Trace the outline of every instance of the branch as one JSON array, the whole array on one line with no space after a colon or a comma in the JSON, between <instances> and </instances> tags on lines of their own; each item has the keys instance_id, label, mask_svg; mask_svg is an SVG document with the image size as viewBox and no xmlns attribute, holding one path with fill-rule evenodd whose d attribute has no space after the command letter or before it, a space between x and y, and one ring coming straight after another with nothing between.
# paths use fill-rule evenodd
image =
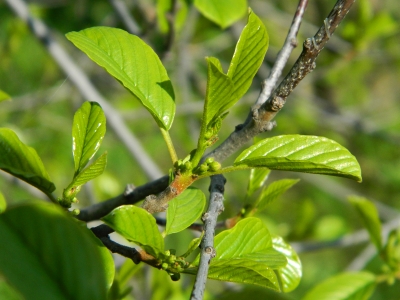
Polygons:
<instances>
[{"instance_id":1,"label":"branch","mask_svg":"<svg viewBox=\"0 0 400 300\"><path fill-rule=\"evenodd\" d=\"M79 220L88 222L94 220L99 219L106 215L110 212L115 208L122 205L130 204L134 204L140 201L149 195L154 194L160 193L168 187L169 180L169 176L167 175L158 179L133 189L132 185L128 185L124 193L116 197L96 204L80 210L80 213L77 217Z\"/></svg>"},{"instance_id":2,"label":"branch","mask_svg":"<svg viewBox=\"0 0 400 300\"><path fill-rule=\"evenodd\" d=\"M155 179L161 177L162 173L140 144L139 140L133 135L121 116L118 111L114 109L98 91L90 81L86 75L72 59L62 47L61 45L54 40L48 27L41 21L32 17L25 2L21 0L5 0L18 17L25 21L36 38L41 41L51 55L60 67L67 75L80 92L84 99L97 102L102 106L107 118L107 122L127 148L135 158L149 179Z\"/></svg>"},{"instance_id":3,"label":"branch","mask_svg":"<svg viewBox=\"0 0 400 300\"><path fill-rule=\"evenodd\" d=\"M224 210L223 202L224 198L223 194L224 192L224 186L226 182L225 178L221 175L217 175L211 177L209 206L207 212L203 215L202 219L204 223L204 229L205 233L201 244L200 261L199 266L191 296L191 300L198 299L203 299L203 297L210 261L216 256L216 252L214 248L214 238L218 215Z\"/></svg>"},{"instance_id":4,"label":"branch","mask_svg":"<svg viewBox=\"0 0 400 300\"><path fill-rule=\"evenodd\" d=\"M213 157L220 162L224 160L257 135L273 128L276 124L271 122L275 116L283 107L287 98L304 77L316 67L315 61L319 54L337 27L348 12L351 6L355 0L338 0L334 7L328 16L324 21L324 25L320 28L313 38L309 38L304 42L303 51L290 71L272 95L268 95L270 88L265 89L265 84L256 103L253 107L245 123L236 127L234 132L217 148L207 155L207 157ZM292 44L287 47L294 47L293 38L288 38L285 43ZM301 9L298 9L295 18L301 17ZM297 30L290 28L289 34L297 32ZM299 26L299 22L293 21L292 26ZM299 6L303 3L301 0Z\"/></svg>"}]
</instances>

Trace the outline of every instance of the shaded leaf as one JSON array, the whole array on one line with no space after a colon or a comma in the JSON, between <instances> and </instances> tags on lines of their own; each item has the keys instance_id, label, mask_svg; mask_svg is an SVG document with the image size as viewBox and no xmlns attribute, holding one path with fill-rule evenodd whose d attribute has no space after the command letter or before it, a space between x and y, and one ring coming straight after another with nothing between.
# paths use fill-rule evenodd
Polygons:
<instances>
[{"instance_id":1,"label":"shaded leaf","mask_svg":"<svg viewBox=\"0 0 400 300\"><path fill-rule=\"evenodd\" d=\"M72 131L73 145L73 154L75 166L75 176L83 169L98 150L104 137L106 130L106 119L103 111L100 105L95 102L85 102L74 115L74 119Z\"/></svg>"},{"instance_id":2,"label":"shaded leaf","mask_svg":"<svg viewBox=\"0 0 400 300\"><path fill-rule=\"evenodd\" d=\"M0 271L12 286L27 299L107 299L107 293L112 283L114 275L114 263L109 251L99 242L87 228L80 225L63 211L54 205L41 202L25 204L11 208L4 213L0 215L0 239L7 242L0 247Z\"/></svg>"},{"instance_id":3,"label":"shaded leaf","mask_svg":"<svg viewBox=\"0 0 400 300\"><path fill-rule=\"evenodd\" d=\"M188 188L182 193L171 201L169 203L167 211L167 215L166 234L176 233L185 229L197 220L201 215L203 213L206 202L206 198L204 194L201 190L194 188Z\"/></svg>"},{"instance_id":4,"label":"shaded leaf","mask_svg":"<svg viewBox=\"0 0 400 300\"><path fill-rule=\"evenodd\" d=\"M152 215L142 208L132 205L124 205L115 209L106 216L101 219L114 230L128 240L140 246L148 253L156 257L164 253L164 241L158 229L155 218Z\"/></svg>"},{"instance_id":5,"label":"shaded leaf","mask_svg":"<svg viewBox=\"0 0 400 300\"><path fill-rule=\"evenodd\" d=\"M382 240L381 231L382 233L381 223L379 219L379 215L377 209L373 203L365 198L361 197L353 196L348 197L348 198L360 215L367 230L368 230L371 240L377 248L378 252L382 250Z\"/></svg>"},{"instance_id":6,"label":"shaded leaf","mask_svg":"<svg viewBox=\"0 0 400 300\"><path fill-rule=\"evenodd\" d=\"M8 100L12 99L11 98L8 94L1 90L0 91L0 102Z\"/></svg>"},{"instance_id":7,"label":"shaded leaf","mask_svg":"<svg viewBox=\"0 0 400 300\"><path fill-rule=\"evenodd\" d=\"M233 88L233 84L231 79L227 75L223 74L221 66L219 61L215 58L207 58L208 68L208 72L207 89L205 102L204 106L203 121L207 125L216 117L220 116L226 110L234 104L231 104Z\"/></svg>"},{"instance_id":8,"label":"shaded leaf","mask_svg":"<svg viewBox=\"0 0 400 300\"><path fill-rule=\"evenodd\" d=\"M231 106L235 103L246 93L250 86L254 77L255 76L263 61L268 48L269 40L268 34L264 25L254 12L250 10L249 11L248 21L241 34L236 46L235 50L227 75L232 79L234 86L234 99L232 99Z\"/></svg>"},{"instance_id":9,"label":"shaded leaf","mask_svg":"<svg viewBox=\"0 0 400 300\"><path fill-rule=\"evenodd\" d=\"M151 48L139 38L120 29L104 27L94 27L77 32L70 32L66 36L74 45L84 52L95 62L107 70L107 72L123 84L128 90L132 92L154 117L158 125L168 131L171 127L175 112L174 91L170 80L165 69L157 55Z\"/></svg>"},{"instance_id":10,"label":"shaded leaf","mask_svg":"<svg viewBox=\"0 0 400 300\"><path fill-rule=\"evenodd\" d=\"M343 273L328 279L319 284L306 294L306 296L301 300L319 300L323 299L330 300L364 300L369 299L369 297L372 293L375 287L375 283L376 277L372 273L366 272L359 272L357 273Z\"/></svg>"},{"instance_id":11,"label":"shaded leaf","mask_svg":"<svg viewBox=\"0 0 400 300\"><path fill-rule=\"evenodd\" d=\"M300 180L298 179L295 180L291 179L283 179L271 183L268 187L263 190L257 201L256 206L256 207L258 211L259 212L265 209L268 205L270 203L276 200L285 192Z\"/></svg>"},{"instance_id":12,"label":"shaded leaf","mask_svg":"<svg viewBox=\"0 0 400 300\"><path fill-rule=\"evenodd\" d=\"M105 152L96 160L89 166L80 172L74 179L70 185L70 187L73 187L80 186L97 177L102 174L106 166L107 162L107 152Z\"/></svg>"},{"instance_id":13,"label":"shaded leaf","mask_svg":"<svg viewBox=\"0 0 400 300\"><path fill-rule=\"evenodd\" d=\"M302 275L302 267L301 262L297 254L290 245L285 242L281 237L275 236L272 238L273 248L275 249L285 256L287 260L286 266L280 268L276 271L281 283L282 291L286 293L291 291L295 289L299 285Z\"/></svg>"},{"instance_id":14,"label":"shaded leaf","mask_svg":"<svg viewBox=\"0 0 400 300\"><path fill-rule=\"evenodd\" d=\"M264 168L266 169L252 169L250 173L249 184L248 182L247 192L247 196L250 197L254 192L262 187L267 179L270 173L270 169Z\"/></svg>"},{"instance_id":15,"label":"shaded leaf","mask_svg":"<svg viewBox=\"0 0 400 300\"><path fill-rule=\"evenodd\" d=\"M210 0L195 0L194 3L197 9L206 17L215 23L218 24L221 28L225 28L237 21L245 15L247 6L247 0L220 0L216 1Z\"/></svg>"},{"instance_id":16,"label":"shaded leaf","mask_svg":"<svg viewBox=\"0 0 400 300\"><path fill-rule=\"evenodd\" d=\"M49 177L40 158L34 149L22 143L14 132L7 128L0 128L0 169L1 169L25 181L39 189L45 193L48 194L55 190L55 185L51 182Z\"/></svg>"},{"instance_id":17,"label":"shaded leaf","mask_svg":"<svg viewBox=\"0 0 400 300\"><path fill-rule=\"evenodd\" d=\"M309 173L323 174L350 178L361 182L361 169L355 157L345 148L334 141L323 137L295 135L285 135L265 139L259 142L242 152L236 159L234 165L246 165L250 167L266 167L270 169L293 171Z\"/></svg>"}]
</instances>

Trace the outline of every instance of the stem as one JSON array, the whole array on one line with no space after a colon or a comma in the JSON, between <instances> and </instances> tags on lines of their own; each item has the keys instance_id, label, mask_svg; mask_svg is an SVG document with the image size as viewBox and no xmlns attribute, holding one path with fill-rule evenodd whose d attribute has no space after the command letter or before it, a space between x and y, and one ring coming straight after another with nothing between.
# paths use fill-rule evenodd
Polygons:
<instances>
[{"instance_id":1,"label":"stem","mask_svg":"<svg viewBox=\"0 0 400 300\"><path fill-rule=\"evenodd\" d=\"M168 131L163 128L160 127L161 132L165 141L167 145L168 150L173 164L178 160L178 158L172 141Z\"/></svg>"},{"instance_id":2,"label":"stem","mask_svg":"<svg viewBox=\"0 0 400 300\"><path fill-rule=\"evenodd\" d=\"M202 175L200 175L195 179L197 180L208 177L212 176L217 175L228 173L234 171L236 171L253 169L256 167L252 167L245 165L240 165L238 166L230 166L213 172L209 172Z\"/></svg>"},{"instance_id":3,"label":"stem","mask_svg":"<svg viewBox=\"0 0 400 300\"><path fill-rule=\"evenodd\" d=\"M56 197L51 193L45 193L48 198L54 203L59 205L59 203Z\"/></svg>"}]
</instances>

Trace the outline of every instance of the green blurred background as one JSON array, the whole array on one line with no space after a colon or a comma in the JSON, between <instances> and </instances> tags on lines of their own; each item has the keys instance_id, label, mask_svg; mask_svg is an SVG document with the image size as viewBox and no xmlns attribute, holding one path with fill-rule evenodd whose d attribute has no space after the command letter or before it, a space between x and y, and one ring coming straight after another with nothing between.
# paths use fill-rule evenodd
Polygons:
<instances>
[{"instance_id":1,"label":"green blurred background","mask_svg":"<svg viewBox=\"0 0 400 300\"><path fill-rule=\"evenodd\" d=\"M340 178L273 171L267 182L283 178L301 178L299 182L260 216L273 234L278 234L296 245L303 263L303 279L298 289L288 294L278 294L251 286L208 281L206 299L244 299L253 296L259 299L298 299L318 282L348 268L380 271L379 259L369 255L358 266L355 261L369 244L364 243L343 247L333 247L328 243L362 228L361 220L345 198L350 195L360 195L380 203L380 216L384 223L400 216L400 8L397 0L358 0L317 61L317 68L302 81L276 118L278 126L261 137L286 134L303 134L324 136L337 141L349 149L358 159L362 168L363 182L359 183ZM36 149L57 188L55 193L58 197L73 175L71 128L74 113L85 99L22 20L15 15L4 0L0 0L0 89L12 96L13 101L0 103L0 125L15 130L22 141ZM179 1L175 40L171 49L166 51L168 25L157 12L157 1L143 0L124 0L139 29L139 34L162 58L175 88L177 113L171 132L178 154L182 158L195 148L206 85L206 56L217 56L227 70L237 39L246 21L246 17L224 30L201 15L189 1ZM93 63L64 37L65 33L95 26L127 27L108 0L33 0L28 2L31 14L40 19L51 28L54 39L69 53L111 105L118 109L127 124L164 175L171 166L168 152L155 122L133 97L102 69ZM286 35L297 5L296 0L249 0L248 4L265 23L270 37L270 46L263 65L249 91L226 118L219 136L222 141L245 119L260 90L260 83L267 76ZM138 186L149 181L136 160L109 127L100 152L108 150L108 164L105 173L86 186L80 195L80 208L121 194L128 182ZM132 282L134 292L126 299L187 299L194 277L184 275L181 281L172 283L166 273L140 266ZM243 207L249 172L227 174L225 211L220 220L234 216ZM332 0L310 1L298 38L299 46L306 37L312 37L334 4ZM0 189L9 205L43 196L1 172ZM389 286L380 284L372 299L400 299L400 284ZM182 252L193 234L189 232L170 236L169 243ZM300 46L293 52L284 73L288 71L301 51ZM208 179L195 185L207 191ZM223 164L228 165L233 158Z\"/></svg>"}]
</instances>

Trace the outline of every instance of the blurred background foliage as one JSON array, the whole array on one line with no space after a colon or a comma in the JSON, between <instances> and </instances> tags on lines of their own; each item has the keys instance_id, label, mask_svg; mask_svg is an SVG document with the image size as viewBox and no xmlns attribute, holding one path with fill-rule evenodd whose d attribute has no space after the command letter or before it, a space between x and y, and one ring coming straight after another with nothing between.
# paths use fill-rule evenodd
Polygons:
<instances>
[{"instance_id":1,"label":"blurred background foliage","mask_svg":"<svg viewBox=\"0 0 400 300\"><path fill-rule=\"evenodd\" d=\"M400 13L397 0L358 0L317 61L317 68L300 84L276 118L278 126L261 137L288 134L302 134L326 136L346 146L359 160L363 174L363 183L332 177L273 171L266 183L283 178L298 178L302 179L260 216L273 234L281 235L299 250L303 265L303 278L299 287L293 292L281 295L250 286L208 281L206 299L241 299L253 297L268 299L299 299L311 287L322 280L344 270L365 268L379 272L380 266L373 254L356 264L368 243L335 248L335 240L361 229L361 220L345 198L353 193L377 201L383 223L400 216ZM0 2L0 89L12 96L12 101L0 103L0 125L14 129L25 143L36 149L57 187L56 196L60 195L72 177L71 127L74 113L84 99L25 24L14 15L4 0ZM237 39L246 21L246 16L226 29L222 29L201 15L188 0L179 0L174 41L170 49L168 22L163 13L163 1L123 0L131 16L136 20L139 34L162 58L175 88L177 113L171 132L178 154L182 158L195 148L206 85L206 56L217 56L227 70ZM64 37L65 33L99 25L127 28L108 0L29 0L30 12L49 26L56 41L61 44L87 74L98 89L121 114L126 122L165 175L171 166L168 152L155 122L133 97L103 70L72 46ZM261 81L266 78L286 35L298 0L248 0L248 4L264 22L270 35L270 46L263 64L250 90L232 110L224 122L219 139L224 140L237 125L243 122L259 93ZM79 198L81 208L121 193L127 183L142 185L148 180L135 160L109 127L100 152L108 151L108 165L104 174L85 187ZM165 273L139 265L132 283L133 291L126 299L187 299L194 277L184 276L180 282L172 282ZM310 1L298 37L299 45L292 55L284 73L288 71L301 51L301 42L313 35L331 9L335 0ZM238 213L244 203L249 172L227 174L225 210L220 219L228 218ZM1 172L0 189L9 205L44 196ZM400 284L392 286L381 285L371 299L400 299ZM188 232L170 236L167 243L182 253L193 234ZM196 184L207 192L208 179Z\"/></svg>"}]
</instances>

